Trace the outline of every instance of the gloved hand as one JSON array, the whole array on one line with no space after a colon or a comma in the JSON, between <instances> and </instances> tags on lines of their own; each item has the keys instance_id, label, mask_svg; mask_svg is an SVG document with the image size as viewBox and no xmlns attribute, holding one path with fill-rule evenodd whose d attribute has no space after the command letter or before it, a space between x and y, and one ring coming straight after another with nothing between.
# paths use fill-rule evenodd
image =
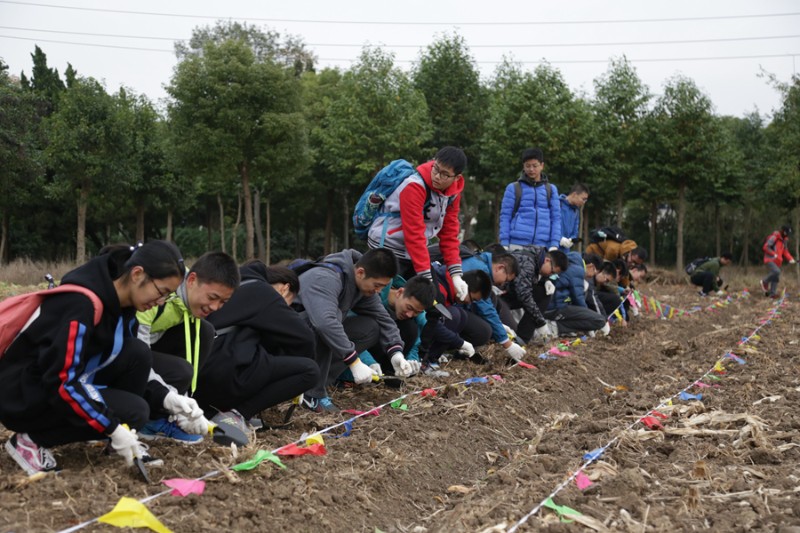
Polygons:
<instances>
[{"instance_id":1,"label":"gloved hand","mask_svg":"<svg viewBox=\"0 0 800 533\"><path fill-rule=\"evenodd\" d=\"M548 248L548 252L555 251L559 250L558 249L558 247L554 246L552 246Z\"/></svg>"},{"instance_id":2,"label":"gloved hand","mask_svg":"<svg viewBox=\"0 0 800 533\"><path fill-rule=\"evenodd\" d=\"M789 262L789 264L796 264L796 260L792 259Z\"/></svg>"},{"instance_id":3,"label":"gloved hand","mask_svg":"<svg viewBox=\"0 0 800 533\"><path fill-rule=\"evenodd\" d=\"M550 280L546 280L548 281L545 281L544 286L545 292L547 296L554 294L555 290L555 286Z\"/></svg>"},{"instance_id":4,"label":"gloved hand","mask_svg":"<svg viewBox=\"0 0 800 533\"><path fill-rule=\"evenodd\" d=\"M475 353L475 349L473 345L468 341L464 341L462 345L458 350L458 353L467 357L467 358L472 357Z\"/></svg>"},{"instance_id":5,"label":"gloved hand","mask_svg":"<svg viewBox=\"0 0 800 533\"><path fill-rule=\"evenodd\" d=\"M382 368L381 368L380 364L376 362L368 366L377 376L383 376Z\"/></svg>"},{"instance_id":6,"label":"gloved hand","mask_svg":"<svg viewBox=\"0 0 800 533\"><path fill-rule=\"evenodd\" d=\"M452 277L453 281L453 285L456 292L456 298L460 301L465 301L469 294L469 288L466 282L463 281L462 276L456 275Z\"/></svg>"},{"instance_id":7,"label":"gloved hand","mask_svg":"<svg viewBox=\"0 0 800 533\"><path fill-rule=\"evenodd\" d=\"M204 435L209 432L209 425L210 423L203 414L198 417L189 417L183 414L174 415L174 422L184 431L191 434Z\"/></svg>"},{"instance_id":8,"label":"gloved hand","mask_svg":"<svg viewBox=\"0 0 800 533\"><path fill-rule=\"evenodd\" d=\"M163 405L166 410L173 415L183 414L192 419L203 416L203 411L195 400L186 396L180 395L173 391L171 391L165 396Z\"/></svg>"},{"instance_id":9,"label":"gloved hand","mask_svg":"<svg viewBox=\"0 0 800 533\"><path fill-rule=\"evenodd\" d=\"M391 357L391 363L394 369L396 376L405 378L411 376L413 372L413 367L410 363L401 352L395 352Z\"/></svg>"},{"instance_id":10,"label":"gloved hand","mask_svg":"<svg viewBox=\"0 0 800 533\"><path fill-rule=\"evenodd\" d=\"M719 296L723 296L725 295L725 291L723 290L718 290L717 292L716 290L716 295Z\"/></svg>"},{"instance_id":11,"label":"gloved hand","mask_svg":"<svg viewBox=\"0 0 800 533\"><path fill-rule=\"evenodd\" d=\"M573 244L573 240L566 237L562 237L560 240L560 246L566 248L571 248Z\"/></svg>"},{"instance_id":12,"label":"gloved hand","mask_svg":"<svg viewBox=\"0 0 800 533\"><path fill-rule=\"evenodd\" d=\"M419 373L421 369L421 362L417 360L407 360L407 362L411 365L412 371L411 376L415 375Z\"/></svg>"},{"instance_id":13,"label":"gloved hand","mask_svg":"<svg viewBox=\"0 0 800 533\"><path fill-rule=\"evenodd\" d=\"M373 375L377 375L374 370L365 364L357 357L354 362L349 365L351 371L353 375L356 384L360 384L371 383Z\"/></svg>"},{"instance_id":14,"label":"gloved hand","mask_svg":"<svg viewBox=\"0 0 800 533\"><path fill-rule=\"evenodd\" d=\"M139 441L134 431L130 430L123 424L119 424L115 430L110 435L112 448L120 455L124 458L127 465L132 467L134 458L142 458L142 453Z\"/></svg>"},{"instance_id":15,"label":"gloved hand","mask_svg":"<svg viewBox=\"0 0 800 533\"><path fill-rule=\"evenodd\" d=\"M552 339L557 336L551 331L551 329L547 323L540 327L535 329L534 334L534 338L541 340L545 342Z\"/></svg>"},{"instance_id":16,"label":"gloved hand","mask_svg":"<svg viewBox=\"0 0 800 533\"><path fill-rule=\"evenodd\" d=\"M524 348L513 342L505 349L509 357L511 357L514 361L518 362L522 360L526 354L526 350Z\"/></svg>"}]
</instances>

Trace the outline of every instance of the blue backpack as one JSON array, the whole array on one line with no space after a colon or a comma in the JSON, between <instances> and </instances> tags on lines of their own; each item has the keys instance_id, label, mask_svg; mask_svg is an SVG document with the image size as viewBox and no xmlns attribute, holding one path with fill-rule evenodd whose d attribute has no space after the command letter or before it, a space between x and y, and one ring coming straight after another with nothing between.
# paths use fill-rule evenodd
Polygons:
<instances>
[{"instance_id":1,"label":"blue backpack","mask_svg":"<svg viewBox=\"0 0 800 533\"><path fill-rule=\"evenodd\" d=\"M366 241L371 226L386 200L406 178L416 173L415 167L406 160L399 159L392 162L377 173L359 199L354 209L353 216L353 224L356 235ZM381 241L385 238L386 227L389 216L399 216L399 213L380 213L388 218L384 223L384 232Z\"/></svg>"}]
</instances>

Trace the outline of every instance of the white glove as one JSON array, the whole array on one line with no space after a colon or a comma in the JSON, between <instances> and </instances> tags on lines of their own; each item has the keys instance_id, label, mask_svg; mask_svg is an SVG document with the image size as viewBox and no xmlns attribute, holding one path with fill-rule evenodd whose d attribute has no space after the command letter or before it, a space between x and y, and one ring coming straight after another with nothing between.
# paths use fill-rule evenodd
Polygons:
<instances>
[{"instance_id":1,"label":"white glove","mask_svg":"<svg viewBox=\"0 0 800 533\"><path fill-rule=\"evenodd\" d=\"M473 345L468 341L464 341L462 345L458 350L458 353L467 357L472 357L475 353L475 349Z\"/></svg>"},{"instance_id":2,"label":"white glove","mask_svg":"<svg viewBox=\"0 0 800 533\"><path fill-rule=\"evenodd\" d=\"M540 327L535 329L534 333L534 337L538 340L547 341L556 337L551 330L551 329L547 323Z\"/></svg>"},{"instance_id":3,"label":"white glove","mask_svg":"<svg viewBox=\"0 0 800 533\"><path fill-rule=\"evenodd\" d=\"M573 240L566 237L562 237L560 240L560 246L564 248L571 248L573 244Z\"/></svg>"},{"instance_id":4,"label":"white glove","mask_svg":"<svg viewBox=\"0 0 800 533\"><path fill-rule=\"evenodd\" d=\"M719 296L723 296L725 295L725 291L723 290L718 290L717 292L716 290L716 295Z\"/></svg>"},{"instance_id":5,"label":"white glove","mask_svg":"<svg viewBox=\"0 0 800 533\"><path fill-rule=\"evenodd\" d=\"M421 369L421 362L417 360L407 360L410 365L411 365L412 369L412 371L411 376L415 375L419 373Z\"/></svg>"},{"instance_id":6,"label":"white glove","mask_svg":"<svg viewBox=\"0 0 800 533\"><path fill-rule=\"evenodd\" d=\"M510 340L514 340L517 336L516 332L511 328L503 323L503 327L505 330L507 335Z\"/></svg>"},{"instance_id":7,"label":"white glove","mask_svg":"<svg viewBox=\"0 0 800 533\"><path fill-rule=\"evenodd\" d=\"M184 431L191 434L204 435L209 432L209 421L202 414L198 417L189 417L183 414L178 414L174 416L174 422Z\"/></svg>"},{"instance_id":8,"label":"white glove","mask_svg":"<svg viewBox=\"0 0 800 533\"><path fill-rule=\"evenodd\" d=\"M466 282L463 281L462 276L458 275L452 276L453 284L454 288L456 292L456 298L460 301L465 301L469 294L469 288Z\"/></svg>"},{"instance_id":9,"label":"white glove","mask_svg":"<svg viewBox=\"0 0 800 533\"><path fill-rule=\"evenodd\" d=\"M377 376L383 376L382 368L381 368L380 364L376 362L368 366Z\"/></svg>"},{"instance_id":10,"label":"white glove","mask_svg":"<svg viewBox=\"0 0 800 533\"><path fill-rule=\"evenodd\" d=\"M373 369L365 364L358 358L354 362L349 365L356 384L364 384L372 381L372 377L378 375Z\"/></svg>"},{"instance_id":11,"label":"white glove","mask_svg":"<svg viewBox=\"0 0 800 533\"><path fill-rule=\"evenodd\" d=\"M552 246L548 248L548 252L555 251L559 250L558 249L558 247Z\"/></svg>"},{"instance_id":12,"label":"white glove","mask_svg":"<svg viewBox=\"0 0 800 533\"><path fill-rule=\"evenodd\" d=\"M793 264L792 265L796 263L796 260L793 259L789 261L789 264Z\"/></svg>"},{"instance_id":13,"label":"white glove","mask_svg":"<svg viewBox=\"0 0 800 533\"><path fill-rule=\"evenodd\" d=\"M394 369L396 376L405 378L411 376L413 373L413 367L410 363L401 352L395 352L391 357L391 363Z\"/></svg>"},{"instance_id":14,"label":"white glove","mask_svg":"<svg viewBox=\"0 0 800 533\"><path fill-rule=\"evenodd\" d=\"M555 290L555 286L551 281L547 280L546 282L545 280L544 286L545 292L547 296L554 294Z\"/></svg>"},{"instance_id":15,"label":"white glove","mask_svg":"<svg viewBox=\"0 0 800 533\"><path fill-rule=\"evenodd\" d=\"M142 453L139 441L134 431L130 430L123 424L119 424L115 430L110 435L112 448L120 455L124 458L127 465L132 467L134 458L142 458Z\"/></svg>"},{"instance_id":16,"label":"white glove","mask_svg":"<svg viewBox=\"0 0 800 533\"><path fill-rule=\"evenodd\" d=\"M164 408L173 415L178 415L182 414L189 418L194 419L203 416L203 411L195 400L186 396L180 395L173 391L171 391L165 396L163 404Z\"/></svg>"},{"instance_id":17,"label":"white glove","mask_svg":"<svg viewBox=\"0 0 800 533\"><path fill-rule=\"evenodd\" d=\"M526 354L526 352L524 348L513 342L505 349L509 357L511 357L514 361L518 362L522 360Z\"/></svg>"},{"instance_id":18,"label":"white glove","mask_svg":"<svg viewBox=\"0 0 800 533\"><path fill-rule=\"evenodd\" d=\"M605 322L607 323L598 331L601 331L604 336L605 336L609 335L610 331L610 324L609 322Z\"/></svg>"}]
</instances>

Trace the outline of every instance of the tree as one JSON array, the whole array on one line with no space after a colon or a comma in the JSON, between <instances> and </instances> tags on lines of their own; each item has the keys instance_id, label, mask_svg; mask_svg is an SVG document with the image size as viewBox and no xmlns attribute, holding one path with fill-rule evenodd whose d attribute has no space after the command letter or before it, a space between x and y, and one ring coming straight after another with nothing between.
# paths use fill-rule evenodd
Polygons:
<instances>
[{"instance_id":1,"label":"tree","mask_svg":"<svg viewBox=\"0 0 800 533\"><path fill-rule=\"evenodd\" d=\"M684 264L684 244L683 240L687 191L700 180L715 179L708 164L717 145L717 123L713 119L711 102L708 97L699 90L693 80L682 76L675 76L666 83L664 93L657 101L656 112L659 122L663 154L669 158L663 169L664 177L672 183L677 193L677 226L676 271L681 272Z\"/></svg>"},{"instance_id":2,"label":"tree","mask_svg":"<svg viewBox=\"0 0 800 533\"><path fill-rule=\"evenodd\" d=\"M349 196L350 188L354 185L360 193L374 174L392 160L400 158L416 161L424 154L423 146L430 138L432 127L424 97L413 85L405 73L394 67L393 57L378 49L365 48L357 62L342 77L334 98L331 102L319 133L321 144L318 154L320 164L327 171L328 219L326 226L326 251L330 251L330 238L333 208L332 201L336 191ZM349 219L349 209L345 209L345 225Z\"/></svg>"},{"instance_id":3,"label":"tree","mask_svg":"<svg viewBox=\"0 0 800 533\"><path fill-rule=\"evenodd\" d=\"M54 172L53 180L45 185L50 196L60 200L69 199L76 201L77 211L76 261L80 263L86 259L86 226L90 203L94 194L105 188L114 190L125 169L117 157L120 151L125 149L124 133L114 101L99 82L91 78L78 78L72 88L62 94L57 111L47 119L46 124L49 134L49 144L46 149L46 162Z\"/></svg>"},{"instance_id":4,"label":"tree","mask_svg":"<svg viewBox=\"0 0 800 533\"><path fill-rule=\"evenodd\" d=\"M296 132L304 127L300 113L299 82L291 72L269 60L258 62L250 46L242 40L231 39L220 43L206 41L201 54L187 55L179 64L167 90L174 100L169 107L169 115L174 124L176 150L184 171L196 175L208 175L225 178L235 172L241 183L244 205L246 235L245 252L248 258L254 257L254 233L251 183L253 177L275 169L266 163L269 159L268 152L277 145L285 149L284 138L297 138Z\"/></svg>"}]
</instances>

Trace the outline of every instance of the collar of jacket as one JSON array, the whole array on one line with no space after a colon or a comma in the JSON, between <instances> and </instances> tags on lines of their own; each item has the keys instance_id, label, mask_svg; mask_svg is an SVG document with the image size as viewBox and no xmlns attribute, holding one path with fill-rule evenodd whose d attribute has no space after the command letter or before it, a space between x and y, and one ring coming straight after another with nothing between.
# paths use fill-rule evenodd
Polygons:
<instances>
[{"instance_id":1,"label":"collar of jacket","mask_svg":"<svg viewBox=\"0 0 800 533\"><path fill-rule=\"evenodd\" d=\"M524 171L522 171L517 181L528 185L532 187L543 185L548 183L548 179L547 175L543 174L542 173L540 181L536 182L526 175Z\"/></svg>"}]
</instances>

